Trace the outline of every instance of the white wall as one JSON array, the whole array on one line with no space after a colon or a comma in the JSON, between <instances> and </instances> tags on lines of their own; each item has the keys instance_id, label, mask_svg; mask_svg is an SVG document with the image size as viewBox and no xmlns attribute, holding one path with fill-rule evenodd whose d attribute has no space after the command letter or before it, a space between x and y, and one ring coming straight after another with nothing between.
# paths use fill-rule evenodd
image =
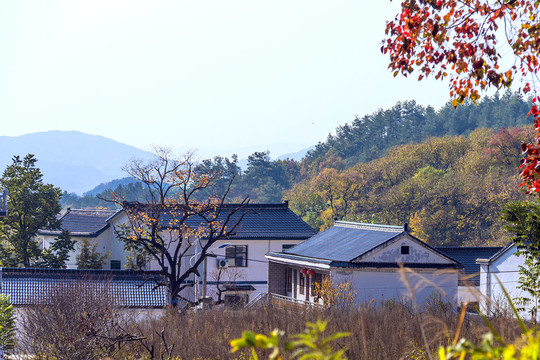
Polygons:
<instances>
[{"instance_id":1,"label":"white wall","mask_svg":"<svg viewBox=\"0 0 540 360\"><path fill-rule=\"evenodd\" d=\"M425 302L428 298L434 294L441 294L448 301L455 304L457 300L457 287L458 275L456 271L441 270L437 271L431 270L405 270L402 274L398 269L378 270L373 270L365 269L353 271L344 269L346 270L332 270L331 276L334 281L339 282L350 282L356 292L358 302L380 301L401 298L414 299L419 304Z\"/></svg>"},{"instance_id":2,"label":"white wall","mask_svg":"<svg viewBox=\"0 0 540 360\"><path fill-rule=\"evenodd\" d=\"M83 237L72 235L72 240L76 240L75 249L69 253L69 259L67 262L67 269L77 269L76 257L80 252L83 240L86 239L93 243L97 243L97 250L102 254L109 254L104 265L104 269L110 269L110 260L116 260L121 261L121 269L125 269L126 256L127 254L124 250L122 242L118 240L114 232L114 226L119 224L125 220L125 214L116 217L109 228L96 237ZM44 247L48 248L57 237L52 235L40 235L37 241L41 241Z\"/></svg>"},{"instance_id":3,"label":"white wall","mask_svg":"<svg viewBox=\"0 0 540 360\"><path fill-rule=\"evenodd\" d=\"M330 272L330 277L333 282L338 283L350 282L356 295L356 304L365 303L372 300L378 302L386 300L403 298L411 300L413 295L415 301L420 305L435 294L439 294L447 301L453 304L457 304L457 289L458 273L454 270L434 270L430 269L414 270L405 270L401 273L399 269L337 269L333 268ZM311 291L308 298L304 289L304 294L299 293L300 276L299 268L296 268L296 299L314 302L315 300ZM308 275L303 278L306 283L312 281ZM319 270L314 270L318 273L327 273Z\"/></svg>"},{"instance_id":4,"label":"white wall","mask_svg":"<svg viewBox=\"0 0 540 360\"><path fill-rule=\"evenodd\" d=\"M378 262L395 263L399 262L406 263L427 263L450 264L450 260L435 252L429 248L423 245L417 240L410 238L406 235L402 235L383 248L374 250L370 253L366 254L359 262ZM409 246L409 255L401 255L401 246Z\"/></svg>"},{"instance_id":5,"label":"white wall","mask_svg":"<svg viewBox=\"0 0 540 360\"><path fill-rule=\"evenodd\" d=\"M255 290L248 292L239 292L242 293L248 293L250 301L261 293L266 293L268 289L268 262L264 255L269 252L281 252L283 244L298 244L303 240L234 240L226 239L217 241L211 248L211 253L221 257L225 257L226 249L217 247L224 244L237 245L247 245L247 267L234 267L230 266L222 270L222 274L220 280L221 283L229 281L253 286ZM207 296L213 296L216 292L216 283L219 270L217 266L217 258L207 257ZM192 248L187 252L182 265L182 271L188 270L189 259L196 254L196 246L192 246ZM191 300L195 299L195 288L188 288L181 294ZM198 280L199 283L198 296L202 296L202 288L203 264L199 268L199 272L201 276ZM158 270L157 262L151 262L150 270ZM189 280L197 282L193 276ZM197 257L193 257L194 262Z\"/></svg>"},{"instance_id":6,"label":"white wall","mask_svg":"<svg viewBox=\"0 0 540 360\"><path fill-rule=\"evenodd\" d=\"M494 313L500 308L509 310L509 304L502 290L501 284L512 298L516 298L522 296L522 291L517 288L519 276L519 266L524 266L524 258L515 254L517 250L516 246L511 246L507 251L489 265L481 265L480 270L480 290L484 298L482 302L482 309L489 313ZM530 314L526 311L521 314L525 319L530 319Z\"/></svg>"}]
</instances>

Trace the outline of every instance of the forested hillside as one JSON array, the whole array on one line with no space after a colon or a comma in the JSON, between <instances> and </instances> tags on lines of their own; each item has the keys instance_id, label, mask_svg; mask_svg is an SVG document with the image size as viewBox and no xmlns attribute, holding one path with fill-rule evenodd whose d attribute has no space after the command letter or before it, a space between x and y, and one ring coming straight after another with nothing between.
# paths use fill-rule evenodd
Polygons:
<instances>
[{"instance_id":1,"label":"forested hillside","mask_svg":"<svg viewBox=\"0 0 540 360\"><path fill-rule=\"evenodd\" d=\"M349 167L359 163L381 157L388 149L394 146L411 143L418 143L430 137L439 137L449 135L466 135L478 128L488 128L499 129L503 127L507 128L532 123L527 118L527 114L530 109L530 104L519 95L508 92L501 96L486 97L476 106L470 102L460 106L456 109L449 103L436 112L432 107L423 107L414 101L408 101L397 104L390 109L381 109L372 114L361 117L357 116L351 123L338 127L335 135L329 135L326 141L318 144L315 149L309 152L305 159L305 165L315 172L319 171L318 164L324 164L335 157L345 162L345 166Z\"/></svg>"},{"instance_id":2,"label":"forested hillside","mask_svg":"<svg viewBox=\"0 0 540 360\"><path fill-rule=\"evenodd\" d=\"M268 153L257 152L249 156L247 169L243 172L237 164L237 158L218 157L202 161L195 171L202 173L211 173L219 170L223 176L210 191L223 192L230 177L235 177L228 201L239 201L248 195L252 202L278 202L289 199L292 208L314 228L323 229L329 226L335 216L339 219L392 224L410 223L415 234L432 245L473 245L500 244L505 242L499 216L502 206L510 200L522 198L522 193L517 189L520 143L532 137L531 126L515 127L529 122L526 116L529 108L526 100L508 92L504 96L485 97L478 105L466 104L455 109L449 104L438 111L430 107L425 108L412 101L400 103L389 109L358 117L351 123L340 127L324 142L319 144L300 162L292 160L271 160ZM94 190L101 197L110 197L111 190L129 200L146 200L142 184L127 184L122 181ZM92 195L81 197L64 193L63 205L75 207L112 206Z\"/></svg>"},{"instance_id":3,"label":"forested hillside","mask_svg":"<svg viewBox=\"0 0 540 360\"><path fill-rule=\"evenodd\" d=\"M429 139L419 144L408 144L392 148L385 157L356 165L351 168L328 166L316 175L301 182L285 193L285 198L289 199L293 210L314 227L320 229L330 226L334 219L391 224L409 223L415 235L432 245L441 246L448 245L456 246L501 245L507 241L499 217L503 207L509 200L524 199L524 193L518 189L519 146L522 142L533 137L533 130L529 127L496 130L482 128L475 130L468 136L448 136Z\"/></svg>"}]
</instances>

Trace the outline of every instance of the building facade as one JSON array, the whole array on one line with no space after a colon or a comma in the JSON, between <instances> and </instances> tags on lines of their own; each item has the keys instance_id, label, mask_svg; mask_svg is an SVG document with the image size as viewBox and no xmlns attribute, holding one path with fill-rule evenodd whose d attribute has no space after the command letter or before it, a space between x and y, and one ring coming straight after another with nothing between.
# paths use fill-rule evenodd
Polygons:
<instances>
[{"instance_id":1,"label":"building facade","mask_svg":"<svg viewBox=\"0 0 540 360\"><path fill-rule=\"evenodd\" d=\"M269 261L269 292L303 301L320 303L321 299L314 293L315 283L328 279L335 284L346 283L350 284L356 303L378 302L393 299L406 298L421 303L432 296L439 295L449 302L456 303L457 297L458 270L462 268L461 264L436 250L409 234L406 227L367 224L337 221L334 226L316 235L295 247L279 253L270 253L266 256Z\"/></svg>"}]
</instances>

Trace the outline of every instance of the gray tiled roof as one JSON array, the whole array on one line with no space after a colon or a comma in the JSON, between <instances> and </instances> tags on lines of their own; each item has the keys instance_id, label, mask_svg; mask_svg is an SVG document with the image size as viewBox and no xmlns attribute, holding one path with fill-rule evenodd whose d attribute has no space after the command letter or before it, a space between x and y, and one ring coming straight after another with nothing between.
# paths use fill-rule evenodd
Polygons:
<instances>
[{"instance_id":1,"label":"gray tiled roof","mask_svg":"<svg viewBox=\"0 0 540 360\"><path fill-rule=\"evenodd\" d=\"M480 258L484 259L488 259L502 249L502 247L437 247L436 249L451 258L461 263L464 267L464 272L465 276L460 276L459 284L464 285L469 284L475 286L480 286L480 265L476 263L476 259Z\"/></svg>"},{"instance_id":2,"label":"gray tiled roof","mask_svg":"<svg viewBox=\"0 0 540 360\"><path fill-rule=\"evenodd\" d=\"M108 291L110 295L118 301L121 306L130 307L165 307L167 303L167 292L165 287L156 287L156 281L161 281L161 276L155 272L137 273L129 271L112 270L80 270L56 269L9 268L0 268L1 282L1 293L8 295L13 305L24 305L39 304L43 302L48 292L57 287L64 286L68 287L77 284Z\"/></svg>"},{"instance_id":3,"label":"gray tiled roof","mask_svg":"<svg viewBox=\"0 0 540 360\"><path fill-rule=\"evenodd\" d=\"M61 228L69 231L72 236L79 236L94 237L98 235L109 227L108 219L119 212L121 210L113 210L99 209L93 210L75 209L71 209L60 218L61 222ZM61 230L45 230L43 229L39 231L39 235L59 235Z\"/></svg>"},{"instance_id":4,"label":"gray tiled roof","mask_svg":"<svg viewBox=\"0 0 540 360\"><path fill-rule=\"evenodd\" d=\"M274 239L305 240L316 234L316 231L306 223L289 208L287 202L280 204L251 204L245 205L230 218L229 227L237 223L242 214L246 213L241 222L234 235L227 238L231 239L240 239L244 240L257 239L273 240ZM239 204L225 204L219 220L224 220L230 212L239 207ZM185 224L193 228L197 228L202 222L200 217L196 216L191 216L186 220ZM172 216L169 214L164 214L162 220L163 227L167 227L171 222Z\"/></svg>"},{"instance_id":5,"label":"gray tiled roof","mask_svg":"<svg viewBox=\"0 0 540 360\"><path fill-rule=\"evenodd\" d=\"M291 248L284 251L284 254L288 254L340 262L349 262L378 246L396 237L404 232L404 227L342 222L338 221L330 228Z\"/></svg>"}]
</instances>

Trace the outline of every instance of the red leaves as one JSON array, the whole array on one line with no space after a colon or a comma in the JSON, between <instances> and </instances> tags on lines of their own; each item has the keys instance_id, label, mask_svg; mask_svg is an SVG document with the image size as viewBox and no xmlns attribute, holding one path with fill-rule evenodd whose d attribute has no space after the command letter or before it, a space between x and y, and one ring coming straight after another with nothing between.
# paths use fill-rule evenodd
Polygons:
<instances>
[{"instance_id":1,"label":"red leaves","mask_svg":"<svg viewBox=\"0 0 540 360\"><path fill-rule=\"evenodd\" d=\"M386 38L380 50L389 56L390 62L389 67L396 75L400 73L406 76L414 70L419 71L418 80L431 75L438 79L450 77L450 93L454 107L468 99L475 101L480 97L479 91L495 88L510 87L517 75L526 78L540 73L540 26L538 20L538 0L513 0L509 2L482 0L402 0L401 13L386 26ZM523 144L522 151L526 157L520 168L523 185L527 185L529 191L540 192L540 111L537 104L540 97L534 97L529 115L533 115L535 127L538 133L534 144ZM514 56L516 65L504 66L500 64L501 56L498 51L501 41L509 44L512 50L504 56ZM509 40L497 30L502 26L513 29L513 35ZM525 94L531 92L531 86L528 82L521 91Z\"/></svg>"}]
</instances>

